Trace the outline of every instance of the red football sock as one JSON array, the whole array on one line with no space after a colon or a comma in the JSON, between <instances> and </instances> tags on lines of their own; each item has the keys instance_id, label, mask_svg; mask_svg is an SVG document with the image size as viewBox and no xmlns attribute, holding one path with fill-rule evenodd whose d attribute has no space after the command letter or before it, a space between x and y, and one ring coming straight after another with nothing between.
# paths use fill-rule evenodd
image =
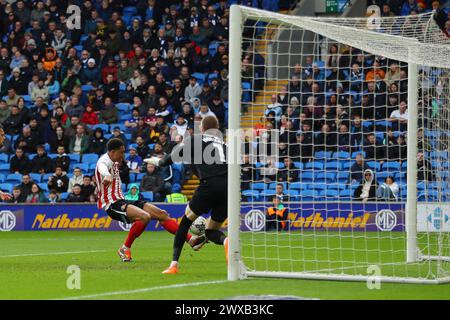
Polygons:
<instances>
[{"instance_id":1,"label":"red football sock","mask_svg":"<svg viewBox=\"0 0 450 320\"><path fill-rule=\"evenodd\" d=\"M161 223L161 224L165 230L166 229L169 232L175 235L178 229L178 225L176 221L169 219L167 220ZM191 234L188 233L186 237L186 241L189 241L191 237Z\"/></svg>"},{"instance_id":2,"label":"red football sock","mask_svg":"<svg viewBox=\"0 0 450 320\"><path fill-rule=\"evenodd\" d=\"M130 248L136 238L140 236L142 234L146 227L146 223L145 225L142 221L138 221L134 222L129 232L126 240L124 244L126 247Z\"/></svg>"}]
</instances>

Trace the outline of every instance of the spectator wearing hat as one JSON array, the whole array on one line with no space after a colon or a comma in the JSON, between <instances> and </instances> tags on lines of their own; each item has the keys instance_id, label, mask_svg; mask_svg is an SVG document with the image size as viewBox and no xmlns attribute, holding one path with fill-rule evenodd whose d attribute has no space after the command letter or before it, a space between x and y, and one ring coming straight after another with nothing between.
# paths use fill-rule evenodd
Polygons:
<instances>
[{"instance_id":1,"label":"spectator wearing hat","mask_svg":"<svg viewBox=\"0 0 450 320\"><path fill-rule=\"evenodd\" d=\"M82 69L80 76L81 81L85 84L98 83L100 79L100 73L97 68L96 65L95 59L91 58L90 57L87 61L87 67Z\"/></svg>"},{"instance_id":2,"label":"spectator wearing hat","mask_svg":"<svg viewBox=\"0 0 450 320\"><path fill-rule=\"evenodd\" d=\"M121 139L125 145L129 145L128 144L126 137L125 137L123 132L121 131L119 127L114 127L112 131L112 134L111 139L114 138Z\"/></svg>"},{"instance_id":3,"label":"spectator wearing hat","mask_svg":"<svg viewBox=\"0 0 450 320\"><path fill-rule=\"evenodd\" d=\"M130 172L138 173L141 171L141 167L143 162L142 158L137 154L137 150L136 147L130 145L129 152L130 153L126 160L128 168L130 169Z\"/></svg>"},{"instance_id":4,"label":"spectator wearing hat","mask_svg":"<svg viewBox=\"0 0 450 320\"><path fill-rule=\"evenodd\" d=\"M15 90L15 92L19 95L23 95L27 94L27 85L24 78L22 78L21 73L21 71L19 67L14 67L12 70L12 76L10 80L9 79L8 87Z\"/></svg>"},{"instance_id":5,"label":"spectator wearing hat","mask_svg":"<svg viewBox=\"0 0 450 320\"><path fill-rule=\"evenodd\" d=\"M223 102L220 98L219 96L213 96L211 100L208 105L211 112L213 112L216 116L219 121L220 127L221 125L222 128L225 123L225 107Z\"/></svg>"},{"instance_id":6,"label":"spectator wearing hat","mask_svg":"<svg viewBox=\"0 0 450 320\"><path fill-rule=\"evenodd\" d=\"M184 137L188 127L188 121L185 119L183 114L181 113L180 115L179 113L171 129L174 128L175 131L176 129L177 134L178 134Z\"/></svg>"},{"instance_id":7,"label":"spectator wearing hat","mask_svg":"<svg viewBox=\"0 0 450 320\"><path fill-rule=\"evenodd\" d=\"M90 140L89 147L89 151L90 153L94 153L100 155L104 153L106 148L107 140L104 136L103 130L100 128L96 128Z\"/></svg>"}]
</instances>

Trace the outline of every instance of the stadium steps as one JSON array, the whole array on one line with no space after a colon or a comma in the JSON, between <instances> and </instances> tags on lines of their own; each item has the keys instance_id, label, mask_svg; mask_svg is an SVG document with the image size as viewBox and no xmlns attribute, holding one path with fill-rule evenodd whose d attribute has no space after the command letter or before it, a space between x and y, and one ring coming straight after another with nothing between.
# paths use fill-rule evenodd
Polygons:
<instances>
[{"instance_id":1,"label":"stadium steps","mask_svg":"<svg viewBox=\"0 0 450 320\"><path fill-rule=\"evenodd\" d=\"M242 128L248 129L253 128L255 124L259 122L259 119L263 116L266 109L267 105L271 103L271 96L280 92L282 87L288 85L288 80L270 80L265 83L264 89L256 94L255 100L249 107L249 113L241 116L241 124Z\"/></svg>"},{"instance_id":2,"label":"stadium steps","mask_svg":"<svg viewBox=\"0 0 450 320\"><path fill-rule=\"evenodd\" d=\"M185 182L182 188L182 192L189 200L191 199L196 187L199 185L199 181L197 177L194 174L190 179Z\"/></svg>"}]
</instances>

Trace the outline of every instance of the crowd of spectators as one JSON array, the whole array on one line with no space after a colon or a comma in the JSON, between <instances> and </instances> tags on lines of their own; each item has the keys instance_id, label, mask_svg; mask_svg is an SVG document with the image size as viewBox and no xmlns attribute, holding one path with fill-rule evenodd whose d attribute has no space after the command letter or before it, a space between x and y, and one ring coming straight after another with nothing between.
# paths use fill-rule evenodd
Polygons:
<instances>
[{"instance_id":1,"label":"crowd of spectators","mask_svg":"<svg viewBox=\"0 0 450 320\"><path fill-rule=\"evenodd\" d=\"M304 195L312 200L328 198L342 198L369 201L378 199L389 200L399 200L406 197L408 98L408 64L371 54L349 46L328 41L328 51L308 56L299 56L300 62L291 68L290 82L271 97L260 123L255 124L253 132L248 138L241 173L242 179L241 188L247 200L271 200L276 191L275 186L282 186L288 194L298 197ZM435 181L440 162L432 164L431 152L447 152L449 127L441 120L447 118L445 91L450 87L448 72L425 67L420 69L419 79L420 97L419 106L412 106L419 109L419 151L417 162L419 180ZM438 8L442 4L438 1L382 1L372 1L382 7L382 16L389 16L415 14ZM262 146L271 151L268 141L279 141L277 151L261 157ZM435 129L439 136L430 137L427 129L425 134L422 127Z\"/></svg>"},{"instance_id":2,"label":"crowd of spectators","mask_svg":"<svg viewBox=\"0 0 450 320\"><path fill-rule=\"evenodd\" d=\"M57 0L35 1L0 1L0 122L7 136L0 152L11 156L3 160L9 166L2 179L10 174L19 174L21 182L18 186L1 185L3 189L14 194L13 202L57 202L63 199L68 202L95 202L94 186L92 181L93 167L87 162L104 153L107 141L112 137L123 139L127 147L126 159L121 165L122 181L129 186L125 192L131 197L153 192L153 200L162 201L173 191L178 195L182 179L170 168L143 167L143 159L150 156L162 157L167 153L198 125L205 115L215 114L223 130L226 126L228 90L228 51L229 7L235 3L272 10L287 9L293 1L244 1L206 0L158 1L154 0L82 1ZM65 10L71 5L78 5L81 13L81 24L74 27L74 20ZM136 194L136 185L128 184L137 181L139 189Z\"/></svg>"}]
</instances>

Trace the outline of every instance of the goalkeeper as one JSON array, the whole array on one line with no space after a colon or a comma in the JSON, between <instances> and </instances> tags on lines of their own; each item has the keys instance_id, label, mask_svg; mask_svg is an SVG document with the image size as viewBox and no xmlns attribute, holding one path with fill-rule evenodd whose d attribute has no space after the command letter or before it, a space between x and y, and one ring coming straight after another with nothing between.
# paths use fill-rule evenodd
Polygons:
<instances>
[{"instance_id":1,"label":"goalkeeper","mask_svg":"<svg viewBox=\"0 0 450 320\"><path fill-rule=\"evenodd\" d=\"M163 271L163 274L174 274L178 273L178 263L185 240L191 225L198 217L211 211L211 216L206 227L205 234L206 238L200 245L204 245L208 240L216 244L224 246L226 255L228 260L228 239L220 229L227 217L227 166L226 159L227 149L226 145L223 141L221 132L219 130L219 123L216 117L211 115L203 118L200 125L200 132L186 138L184 142L176 146L171 153L167 155L162 159L154 157L144 160L144 162L159 166L165 166L170 165L174 162L182 162L190 164L193 170L200 180L200 184L197 188L185 211L174 239L173 254L172 261L168 269Z\"/></svg>"}]
</instances>

